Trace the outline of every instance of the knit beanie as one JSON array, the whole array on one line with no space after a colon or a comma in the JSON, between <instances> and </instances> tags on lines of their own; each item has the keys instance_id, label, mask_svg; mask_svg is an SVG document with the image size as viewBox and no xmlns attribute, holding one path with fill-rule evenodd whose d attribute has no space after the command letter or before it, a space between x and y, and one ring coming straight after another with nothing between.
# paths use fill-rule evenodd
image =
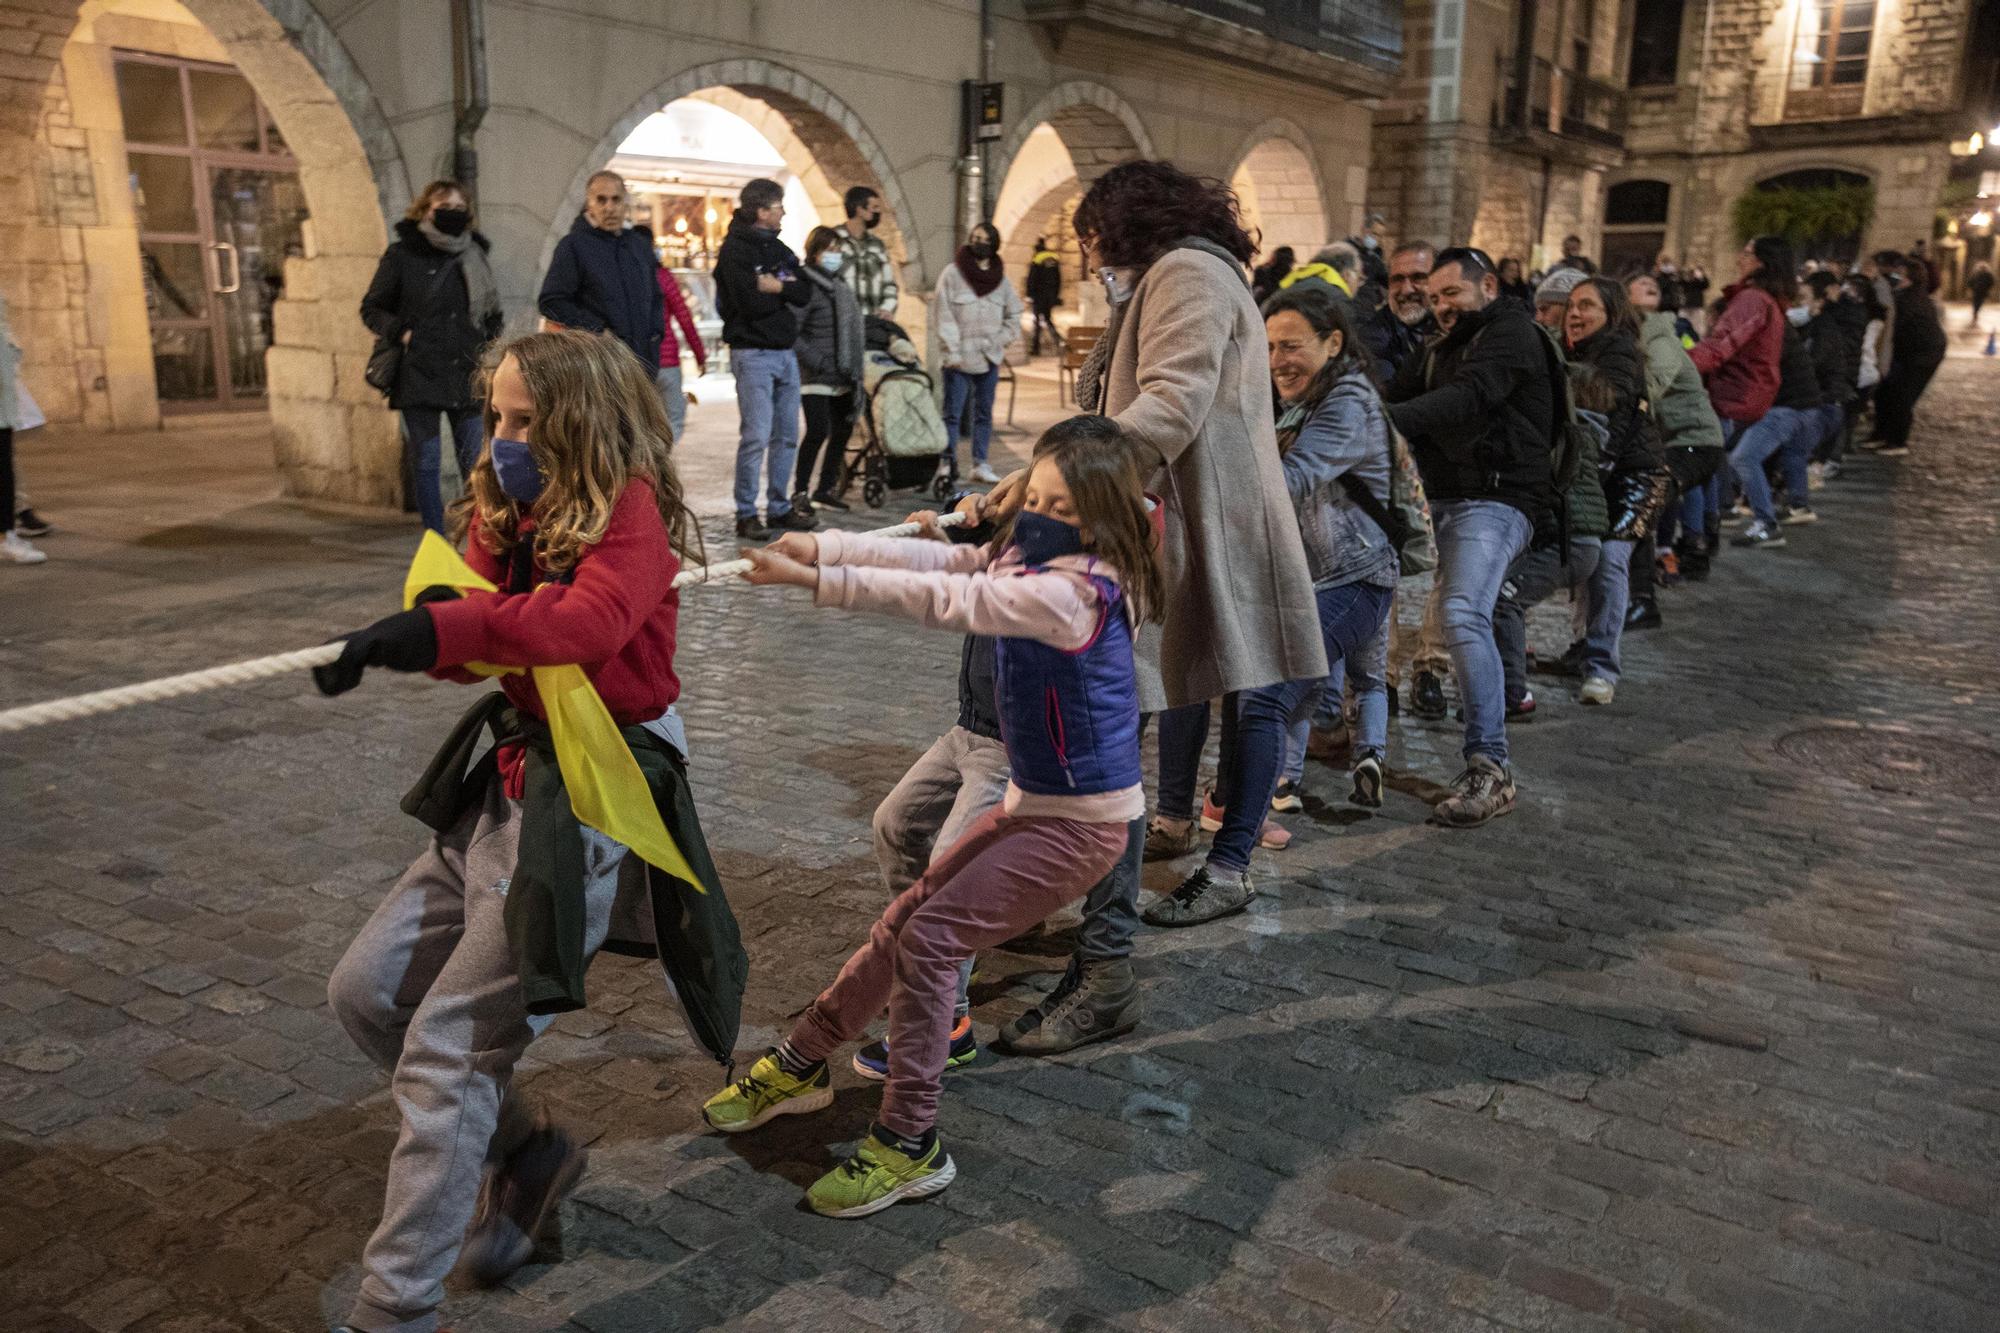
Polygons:
<instances>
[{"instance_id":1,"label":"knit beanie","mask_svg":"<svg viewBox=\"0 0 2000 1333\"><path fill-rule=\"evenodd\" d=\"M1535 290L1534 301L1537 306L1567 302L1572 291L1589 276L1578 269L1563 267L1555 270L1546 276Z\"/></svg>"}]
</instances>

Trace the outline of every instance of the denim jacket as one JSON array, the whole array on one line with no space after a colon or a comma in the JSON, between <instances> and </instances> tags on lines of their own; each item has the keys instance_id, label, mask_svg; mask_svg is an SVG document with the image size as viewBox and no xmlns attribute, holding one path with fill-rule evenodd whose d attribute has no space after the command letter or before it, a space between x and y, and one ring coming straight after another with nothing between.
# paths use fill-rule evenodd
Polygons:
<instances>
[{"instance_id":1,"label":"denim jacket","mask_svg":"<svg viewBox=\"0 0 2000 1333\"><path fill-rule=\"evenodd\" d=\"M1397 555L1386 534L1349 496L1340 476L1350 472L1386 505L1391 491L1391 461L1388 423L1380 397L1367 375L1356 368L1341 376L1307 416L1283 462L1284 477L1295 509L1315 589L1359 583L1394 588L1400 575Z\"/></svg>"}]
</instances>

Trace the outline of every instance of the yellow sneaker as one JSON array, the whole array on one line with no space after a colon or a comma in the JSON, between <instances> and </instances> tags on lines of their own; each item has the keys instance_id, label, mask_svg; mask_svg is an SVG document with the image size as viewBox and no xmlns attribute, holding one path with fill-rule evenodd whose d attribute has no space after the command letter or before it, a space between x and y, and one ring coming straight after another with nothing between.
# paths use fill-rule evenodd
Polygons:
<instances>
[{"instance_id":1,"label":"yellow sneaker","mask_svg":"<svg viewBox=\"0 0 2000 1333\"><path fill-rule=\"evenodd\" d=\"M703 1117L712 1128L729 1134L750 1131L781 1115L805 1114L827 1108L833 1101L829 1070L823 1063L813 1076L798 1080L785 1072L773 1054L758 1058L748 1074L709 1099L703 1106Z\"/></svg>"},{"instance_id":2,"label":"yellow sneaker","mask_svg":"<svg viewBox=\"0 0 2000 1333\"><path fill-rule=\"evenodd\" d=\"M930 1149L918 1159L887 1143L871 1128L849 1160L817 1180L807 1191L806 1200L816 1213L833 1218L858 1218L881 1211L904 1199L922 1198L942 1191L956 1177L955 1165L935 1135Z\"/></svg>"}]
</instances>

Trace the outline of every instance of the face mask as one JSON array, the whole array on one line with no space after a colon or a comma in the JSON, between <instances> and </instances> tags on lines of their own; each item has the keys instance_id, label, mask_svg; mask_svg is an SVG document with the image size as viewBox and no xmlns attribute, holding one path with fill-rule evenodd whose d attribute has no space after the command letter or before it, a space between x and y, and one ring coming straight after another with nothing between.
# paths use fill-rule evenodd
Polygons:
<instances>
[{"instance_id":1,"label":"face mask","mask_svg":"<svg viewBox=\"0 0 2000 1333\"><path fill-rule=\"evenodd\" d=\"M432 217L433 226L441 233L451 237L463 234L470 224L471 215L468 209L439 208L434 211Z\"/></svg>"},{"instance_id":2,"label":"face mask","mask_svg":"<svg viewBox=\"0 0 2000 1333\"><path fill-rule=\"evenodd\" d=\"M1016 516L1012 536L1013 543L1020 551L1023 561L1029 565L1041 565L1060 556L1077 554L1083 550L1081 528L1024 509Z\"/></svg>"},{"instance_id":3,"label":"face mask","mask_svg":"<svg viewBox=\"0 0 2000 1333\"><path fill-rule=\"evenodd\" d=\"M876 229L880 225L881 219L880 212L868 217L865 220L866 229L871 231Z\"/></svg>"},{"instance_id":4,"label":"face mask","mask_svg":"<svg viewBox=\"0 0 2000 1333\"><path fill-rule=\"evenodd\" d=\"M834 274L840 271L844 263L844 254L838 251L828 251L822 254L818 262L820 267L828 274Z\"/></svg>"},{"instance_id":5,"label":"face mask","mask_svg":"<svg viewBox=\"0 0 2000 1333\"><path fill-rule=\"evenodd\" d=\"M989 259L995 254L995 247L990 243L981 241L971 243L969 248L974 257L983 260Z\"/></svg>"},{"instance_id":6,"label":"face mask","mask_svg":"<svg viewBox=\"0 0 2000 1333\"><path fill-rule=\"evenodd\" d=\"M490 449L493 466L501 489L508 497L525 506L530 505L537 499L543 487L544 479L533 458L530 446L524 442L496 437L492 440Z\"/></svg>"},{"instance_id":7,"label":"face mask","mask_svg":"<svg viewBox=\"0 0 2000 1333\"><path fill-rule=\"evenodd\" d=\"M1811 312L1809 306L1792 306L1787 312L1787 317L1792 325L1802 327L1809 323L1811 316Z\"/></svg>"},{"instance_id":8,"label":"face mask","mask_svg":"<svg viewBox=\"0 0 2000 1333\"><path fill-rule=\"evenodd\" d=\"M1113 267L1100 268L1100 278L1105 288L1108 301L1115 306L1124 304L1131 294L1131 290Z\"/></svg>"}]
</instances>

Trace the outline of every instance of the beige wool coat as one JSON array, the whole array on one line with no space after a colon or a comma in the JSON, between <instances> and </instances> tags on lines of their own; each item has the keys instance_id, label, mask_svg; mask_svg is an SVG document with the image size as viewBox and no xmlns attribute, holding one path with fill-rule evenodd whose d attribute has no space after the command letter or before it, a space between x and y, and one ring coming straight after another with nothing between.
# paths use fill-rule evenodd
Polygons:
<instances>
[{"instance_id":1,"label":"beige wool coat","mask_svg":"<svg viewBox=\"0 0 2000 1333\"><path fill-rule=\"evenodd\" d=\"M1140 705L1146 712L1210 700L1227 692L1324 675L1328 671L1312 581L1277 449L1265 328L1238 265L1204 249L1171 249L1144 271L1119 318L1102 381L1101 409L1162 463L1147 485L1165 504L1166 621L1141 633L1137 665Z\"/></svg>"}]
</instances>

